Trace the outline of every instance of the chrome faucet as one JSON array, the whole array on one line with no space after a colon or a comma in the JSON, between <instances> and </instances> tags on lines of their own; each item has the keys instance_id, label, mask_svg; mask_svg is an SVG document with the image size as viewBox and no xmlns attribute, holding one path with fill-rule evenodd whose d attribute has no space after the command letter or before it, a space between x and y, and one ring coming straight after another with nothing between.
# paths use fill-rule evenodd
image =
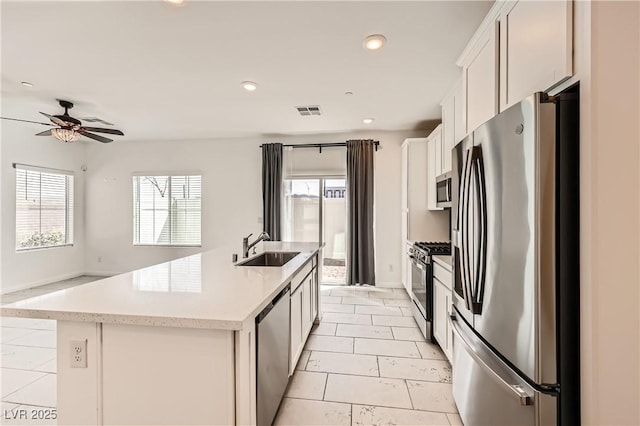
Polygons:
<instances>
[{"instance_id":1,"label":"chrome faucet","mask_svg":"<svg viewBox=\"0 0 640 426\"><path fill-rule=\"evenodd\" d=\"M270 237L268 233L263 231L257 238L255 241L250 244L249 243L249 238L253 235L252 233L248 235L249 236L243 238L243 258L247 258L249 254L249 250L261 241L269 241Z\"/></svg>"}]
</instances>

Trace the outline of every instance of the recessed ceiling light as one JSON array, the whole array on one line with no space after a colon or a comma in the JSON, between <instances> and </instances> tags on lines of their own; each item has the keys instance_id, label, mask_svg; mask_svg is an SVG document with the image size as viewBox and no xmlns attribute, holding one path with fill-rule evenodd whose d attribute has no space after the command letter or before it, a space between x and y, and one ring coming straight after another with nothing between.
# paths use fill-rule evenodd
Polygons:
<instances>
[{"instance_id":1,"label":"recessed ceiling light","mask_svg":"<svg viewBox=\"0 0 640 426\"><path fill-rule=\"evenodd\" d=\"M257 83L249 81L243 81L241 84L241 85L245 90L250 91L255 91L257 88Z\"/></svg>"},{"instance_id":2,"label":"recessed ceiling light","mask_svg":"<svg viewBox=\"0 0 640 426\"><path fill-rule=\"evenodd\" d=\"M24 86L29 87L33 87L33 84L29 82L25 81L23 81L20 83Z\"/></svg>"},{"instance_id":3,"label":"recessed ceiling light","mask_svg":"<svg viewBox=\"0 0 640 426\"><path fill-rule=\"evenodd\" d=\"M183 4L184 2L184 0L164 0L164 1L173 5L179 6Z\"/></svg>"},{"instance_id":4,"label":"recessed ceiling light","mask_svg":"<svg viewBox=\"0 0 640 426\"><path fill-rule=\"evenodd\" d=\"M365 118L364 120L363 118L363 123L366 124L372 124L374 122L374 118Z\"/></svg>"},{"instance_id":5,"label":"recessed ceiling light","mask_svg":"<svg viewBox=\"0 0 640 426\"><path fill-rule=\"evenodd\" d=\"M364 43L364 47L368 50L377 50L383 47L386 41L386 37L384 35L378 34L374 34L365 38Z\"/></svg>"}]
</instances>

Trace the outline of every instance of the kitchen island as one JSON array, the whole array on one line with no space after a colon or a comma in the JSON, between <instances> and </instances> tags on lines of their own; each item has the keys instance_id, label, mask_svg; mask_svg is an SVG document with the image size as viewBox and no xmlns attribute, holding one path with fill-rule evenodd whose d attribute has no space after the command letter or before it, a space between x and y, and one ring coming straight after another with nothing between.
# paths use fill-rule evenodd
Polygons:
<instances>
[{"instance_id":1,"label":"kitchen island","mask_svg":"<svg viewBox=\"0 0 640 426\"><path fill-rule=\"evenodd\" d=\"M0 311L3 316L49 319L57 320L58 424L100 425L105 424L256 424L256 317L290 284L292 300L289 369L291 375L318 312L318 296L317 255L321 245L314 243L269 242L264 244L264 252L294 252L298 254L282 266L242 266L231 263L231 249L217 249L108 278L78 287L60 291L3 306Z\"/></svg>"}]
</instances>

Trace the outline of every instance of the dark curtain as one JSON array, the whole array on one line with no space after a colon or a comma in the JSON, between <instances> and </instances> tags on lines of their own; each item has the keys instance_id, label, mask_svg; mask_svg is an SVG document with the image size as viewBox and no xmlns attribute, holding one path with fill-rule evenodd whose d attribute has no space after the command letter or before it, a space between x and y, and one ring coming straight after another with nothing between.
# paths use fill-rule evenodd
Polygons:
<instances>
[{"instance_id":1,"label":"dark curtain","mask_svg":"<svg viewBox=\"0 0 640 426\"><path fill-rule=\"evenodd\" d=\"M283 147L281 143L262 144L262 183L263 205L263 230L268 233L272 241L281 241L281 209L282 191L283 183L282 179L283 171Z\"/></svg>"},{"instance_id":2,"label":"dark curtain","mask_svg":"<svg viewBox=\"0 0 640 426\"><path fill-rule=\"evenodd\" d=\"M375 148L373 140L353 140L347 142L347 220L349 236L347 240L347 285L364 284L375 285L374 234L374 168L373 157Z\"/></svg>"}]
</instances>

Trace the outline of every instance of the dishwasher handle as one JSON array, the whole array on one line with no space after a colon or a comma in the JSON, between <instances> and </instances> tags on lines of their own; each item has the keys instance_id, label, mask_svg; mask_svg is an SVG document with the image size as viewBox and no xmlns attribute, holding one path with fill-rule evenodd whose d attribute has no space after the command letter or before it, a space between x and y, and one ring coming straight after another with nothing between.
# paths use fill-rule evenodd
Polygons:
<instances>
[{"instance_id":1,"label":"dishwasher handle","mask_svg":"<svg viewBox=\"0 0 640 426\"><path fill-rule=\"evenodd\" d=\"M255 320L256 324L260 323L269 313L281 299L289 294L290 290L290 284L287 284L272 300L258 315Z\"/></svg>"}]
</instances>

